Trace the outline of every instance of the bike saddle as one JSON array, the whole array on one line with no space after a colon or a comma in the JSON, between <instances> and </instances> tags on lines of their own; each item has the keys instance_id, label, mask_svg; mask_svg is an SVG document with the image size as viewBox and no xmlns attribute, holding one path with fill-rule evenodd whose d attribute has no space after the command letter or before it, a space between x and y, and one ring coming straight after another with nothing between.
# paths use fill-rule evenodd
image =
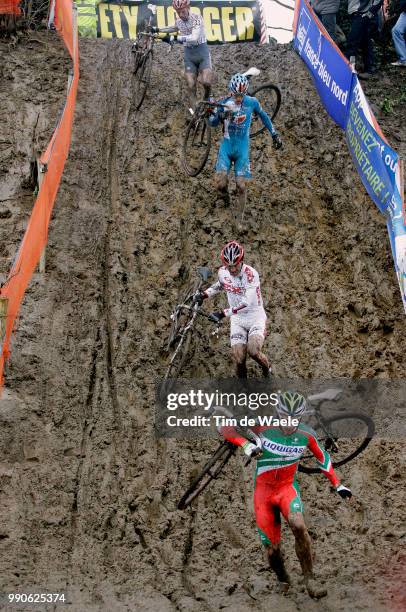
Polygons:
<instances>
[{"instance_id":1,"label":"bike saddle","mask_svg":"<svg viewBox=\"0 0 406 612\"><path fill-rule=\"evenodd\" d=\"M326 389L328 390L322 392L318 394L312 395L307 398L308 402L316 402L326 400L333 401L337 400L343 391L342 389Z\"/></svg>"},{"instance_id":2,"label":"bike saddle","mask_svg":"<svg viewBox=\"0 0 406 612\"><path fill-rule=\"evenodd\" d=\"M255 67L252 67L247 70L247 71L243 73L243 76L250 77L254 76L258 76L260 73L262 71Z\"/></svg>"},{"instance_id":3,"label":"bike saddle","mask_svg":"<svg viewBox=\"0 0 406 612\"><path fill-rule=\"evenodd\" d=\"M208 267L198 267L197 270L198 275L202 278L202 280L206 282L210 277L212 274Z\"/></svg>"}]
</instances>

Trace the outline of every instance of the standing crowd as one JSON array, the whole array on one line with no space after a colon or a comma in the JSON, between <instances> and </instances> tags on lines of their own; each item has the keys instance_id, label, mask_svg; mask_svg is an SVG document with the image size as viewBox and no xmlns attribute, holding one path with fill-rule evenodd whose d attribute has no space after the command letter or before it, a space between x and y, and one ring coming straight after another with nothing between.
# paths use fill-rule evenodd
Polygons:
<instances>
[{"instance_id":1,"label":"standing crowd","mask_svg":"<svg viewBox=\"0 0 406 612\"><path fill-rule=\"evenodd\" d=\"M369 78L376 72L372 39L377 31L381 31L382 23L381 9L383 4L383 0L348 0L348 15L351 22L350 29L346 37L336 20L340 7L340 0L309 0L315 13L331 37L344 51L347 58L355 65L356 55L360 53L363 63L363 71L359 73L359 78ZM406 0L400 0L399 13L396 22L391 30L392 38L398 59L390 64L394 66L401 66L406 67Z\"/></svg>"}]
</instances>

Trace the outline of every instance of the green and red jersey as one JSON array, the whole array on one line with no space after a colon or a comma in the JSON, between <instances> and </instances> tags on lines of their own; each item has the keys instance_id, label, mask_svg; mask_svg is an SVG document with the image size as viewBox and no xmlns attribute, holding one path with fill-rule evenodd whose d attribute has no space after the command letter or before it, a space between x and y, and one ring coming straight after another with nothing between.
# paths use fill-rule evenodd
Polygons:
<instances>
[{"instance_id":1,"label":"green and red jersey","mask_svg":"<svg viewBox=\"0 0 406 612\"><path fill-rule=\"evenodd\" d=\"M256 461L256 483L265 482L276 487L294 481L299 462L307 448L314 456L320 469L329 479L335 488L339 484L339 480L333 469L330 457L318 440L314 431L301 422L296 431L290 435L286 435L277 426L257 426L250 429L261 438L263 453ZM236 445L242 446L248 440L243 437L232 427L223 427L219 430L225 438Z\"/></svg>"}]
</instances>

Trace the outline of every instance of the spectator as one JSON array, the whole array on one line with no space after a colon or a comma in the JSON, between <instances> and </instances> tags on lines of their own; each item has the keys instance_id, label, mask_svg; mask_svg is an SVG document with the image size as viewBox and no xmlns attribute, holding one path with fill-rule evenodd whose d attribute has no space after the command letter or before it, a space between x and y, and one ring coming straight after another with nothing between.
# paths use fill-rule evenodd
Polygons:
<instances>
[{"instance_id":1,"label":"spectator","mask_svg":"<svg viewBox=\"0 0 406 612\"><path fill-rule=\"evenodd\" d=\"M348 59L355 56L360 48L364 65L364 72L359 74L359 78L370 78L376 71L374 64L372 37L374 22L383 0L348 0L348 13L351 18L351 28L347 38L347 50L346 55Z\"/></svg>"},{"instance_id":2,"label":"spectator","mask_svg":"<svg viewBox=\"0 0 406 612\"><path fill-rule=\"evenodd\" d=\"M406 29L406 0L400 0L400 8L401 12L397 21L391 32L394 44L397 54L399 58L398 61L392 63L391 65L396 66L406 66L406 43L405 39Z\"/></svg>"},{"instance_id":3,"label":"spectator","mask_svg":"<svg viewBox=\"0 0 406 612\"><path fill-rule=\"evenodd\" d=\"M339 46L343 46L345 49L346 39L347 41L346 36L344 32L338 24L336 22L335 36L336 34L336 41Z\"/></svg>"},{"instance_id":4,"label":"spectator","mask_svg":"<svg viewBox=\"0 0 406 612\"><path fill-rule=\"evenodd\" d=\"M311 5L314 11L321 22L333 40L337 43L336 30L336 15L339 9L340 4L340 0L311 0Z\"/></svg>"}]
</instances>

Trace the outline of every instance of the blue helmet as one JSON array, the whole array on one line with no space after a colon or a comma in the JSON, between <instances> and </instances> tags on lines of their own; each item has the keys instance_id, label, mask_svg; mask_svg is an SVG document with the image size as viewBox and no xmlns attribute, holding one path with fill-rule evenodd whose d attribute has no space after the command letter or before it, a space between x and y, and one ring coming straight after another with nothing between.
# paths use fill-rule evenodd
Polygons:
<instances>
[{"instance_id":1,"label":"blue helmet","mask_svg":"<svg viewBox=\"0 0 406 612\"><path fill-rule=\"evenodd\" d=\"M238 73L231 77L229 84L229 91L235 94L244 94L247 92L249 84L247 77L242 74Z\"/></svg>"}]
</instances>

